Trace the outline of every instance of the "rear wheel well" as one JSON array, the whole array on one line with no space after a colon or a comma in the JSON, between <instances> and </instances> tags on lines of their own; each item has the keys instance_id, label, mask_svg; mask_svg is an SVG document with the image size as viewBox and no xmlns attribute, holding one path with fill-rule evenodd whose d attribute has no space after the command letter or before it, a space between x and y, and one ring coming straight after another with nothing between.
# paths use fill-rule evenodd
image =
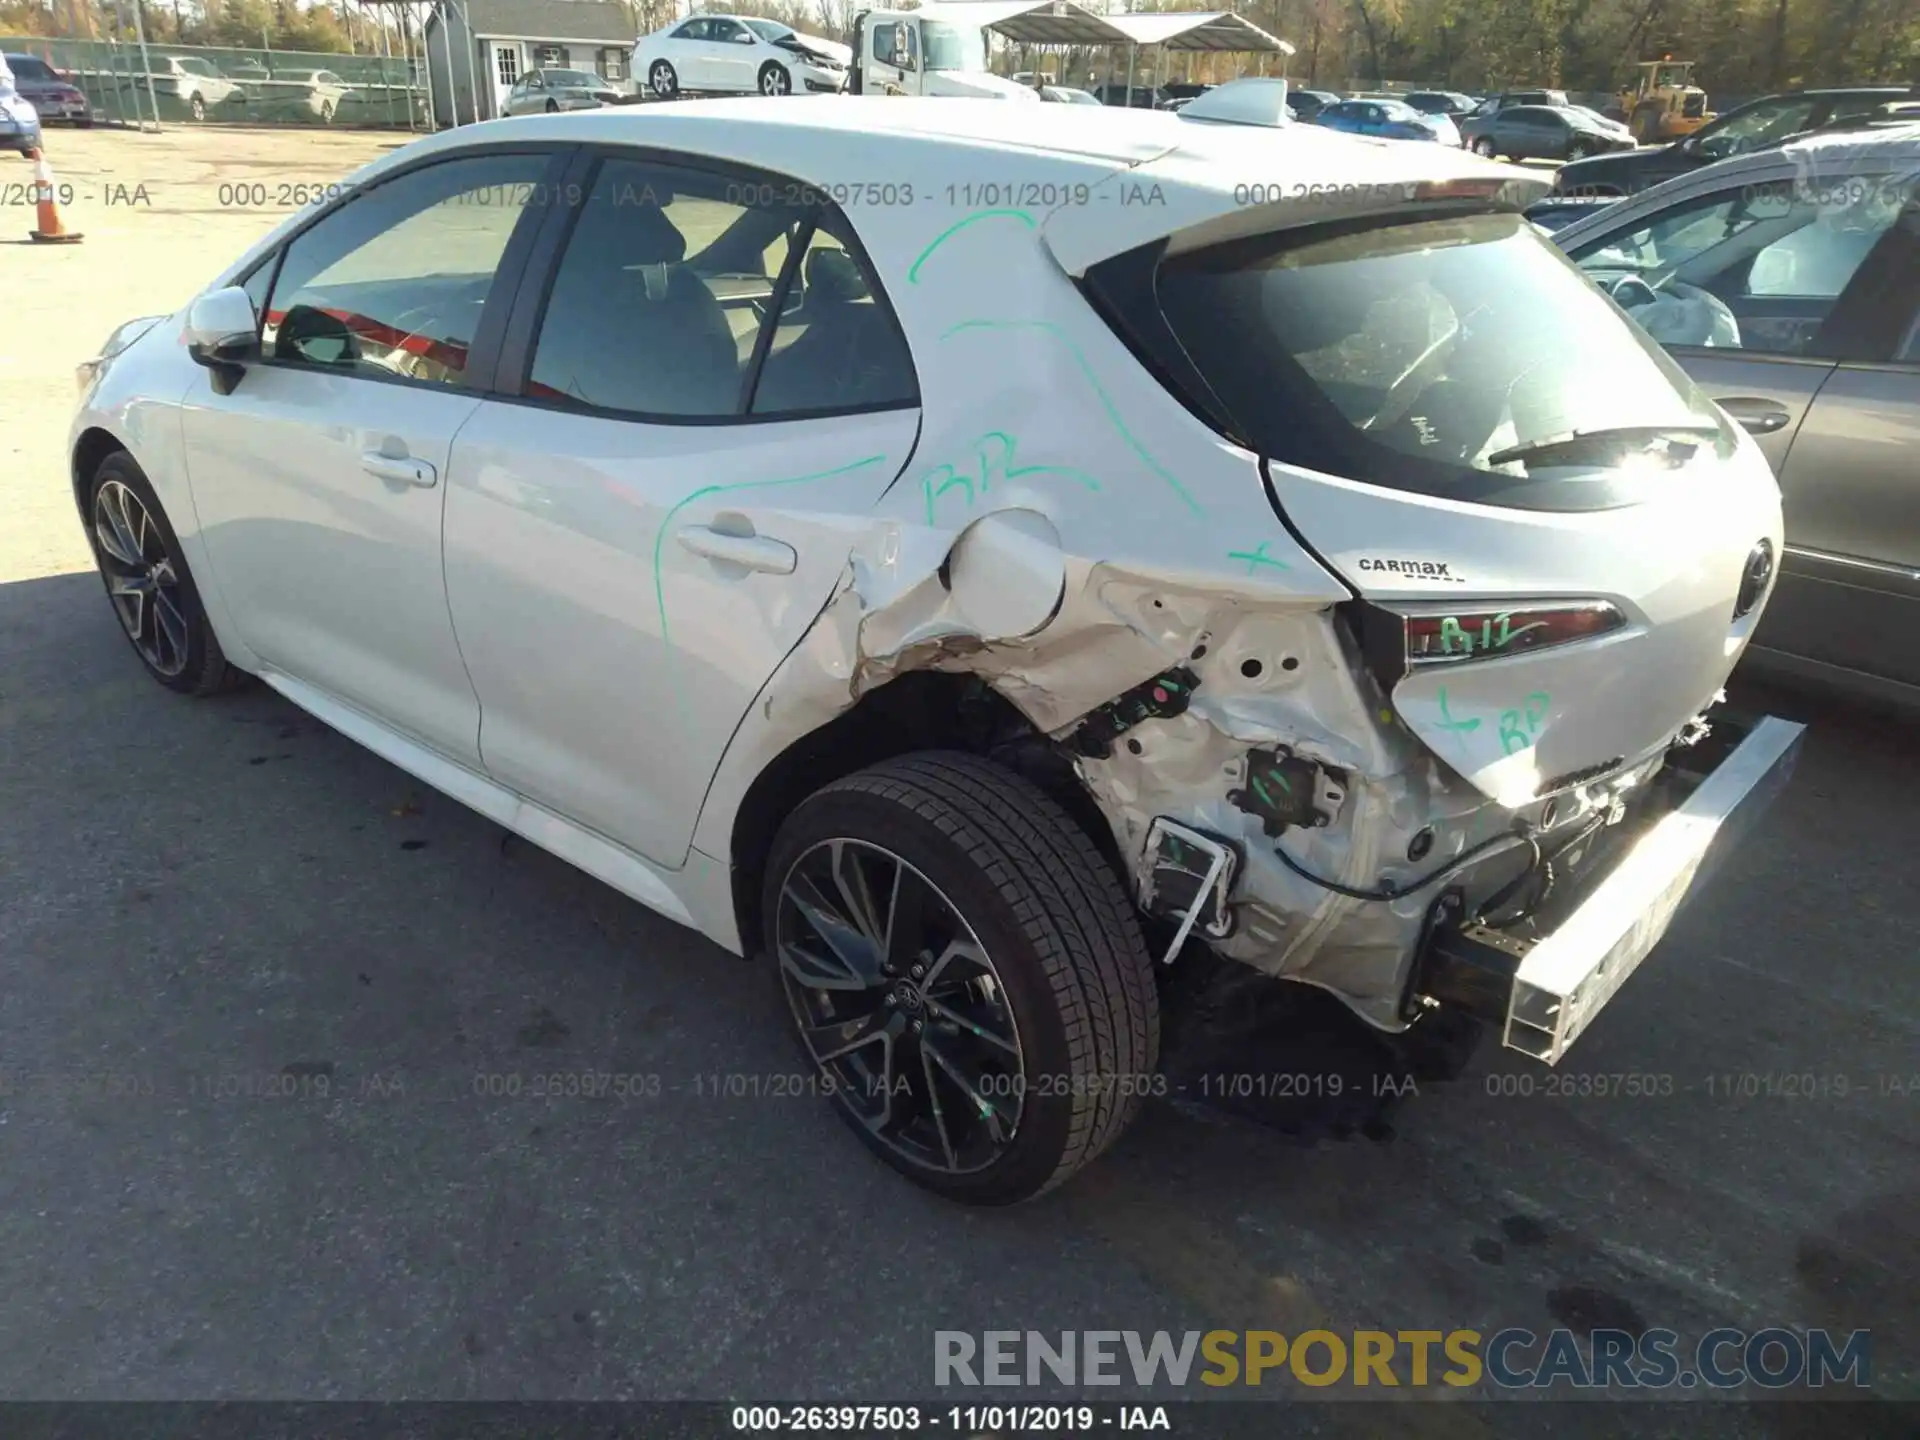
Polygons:
<instances>
[{"instance_id":1,"label":"rear wheel well","mask_svg":"<svg viewBox=\"0 0 1920 1440\"><path fill-rule=\"evenodd\" d=\"M1126 873L1110 826L1081 784L1067 750L1039 732L1015 706L977 676L917 670L863 696L854 707L788 746L752 783L735 815L731 838L733 902L744 954L754 955L760 946L762 874L781 824L797 805L822 787L872 765L916 751L944 748L986 757L1024 776L1055 798L1122 875Z\"/></svg>"},{"instance_id":2,"label":"rear wheel well","mask_svg":"<svg viewBox=\"0 0 1920 1440\"><path fill-rule=\"evenodd\" d=\"M87 487L103 461L111 454L126 447L113 435L101 428L90 428L82 433L75 445L72 460L72 482L75 504L84 522L86 518L86 499Z\"/></svg>"}]
</instances>

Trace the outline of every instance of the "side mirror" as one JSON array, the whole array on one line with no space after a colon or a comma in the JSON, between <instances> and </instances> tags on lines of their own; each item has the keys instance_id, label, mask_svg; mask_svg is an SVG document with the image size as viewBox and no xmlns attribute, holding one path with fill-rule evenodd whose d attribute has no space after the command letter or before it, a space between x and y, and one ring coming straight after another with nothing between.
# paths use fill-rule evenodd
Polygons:
<instances>
[{"instance_id":1,"label":"side mirror","mask_svg":"<svg viewBox=\"0 0 1920 1440\"><path fill-rule=\"evenodd\" d=\"M230 287L200 295L189 308L183 339L191 359L215 372L215 387L218 393L230 393L245 364L259 358L259 319L244 288Z\"/></svg>"}]
</instances>

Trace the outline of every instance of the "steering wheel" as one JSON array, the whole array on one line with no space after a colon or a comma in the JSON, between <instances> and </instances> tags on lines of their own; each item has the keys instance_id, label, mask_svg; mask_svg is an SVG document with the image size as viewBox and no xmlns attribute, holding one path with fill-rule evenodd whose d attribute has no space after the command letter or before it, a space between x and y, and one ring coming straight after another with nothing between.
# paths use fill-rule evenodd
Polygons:
<instances>
[{"instance_id":1,"label":"steering wheel","mask_svg":"<svg viewBox=\"0 0 1920 1440\"><path fill-rule=\"evenodd\" d=\"M1630 309L1657 302L1659 296L1656 287L1637 275L1628 275L1620 278L1609 289L1610 296L1624 308Z\"/></svg>"},{"instance_id":2,"label":"steering wheel","mask_svg":"<svg viewBox=\"0 0 1920 1440\"><path fill-rule=\"evenodd\" d=\"M389 365L400 374L419 379L439 379L437 375L420 373L420 366L429 365L446 368L442 363L407 348L409 343L423 334L421 328L409 328L409 322L430 322L439 315L439 310L434 306L421 305L412 307L400 313L391 323L391 328L402 331L402 338L390 348ZM396 353L400 358L392 358Z\"/></svg>"}]
</instances>

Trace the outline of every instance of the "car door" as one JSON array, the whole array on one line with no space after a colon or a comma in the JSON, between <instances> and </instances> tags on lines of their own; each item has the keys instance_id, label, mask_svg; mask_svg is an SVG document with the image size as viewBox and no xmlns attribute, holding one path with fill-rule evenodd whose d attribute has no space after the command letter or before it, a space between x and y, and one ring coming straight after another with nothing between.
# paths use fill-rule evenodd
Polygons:
<instances>
[{"instance_id":1,"label":"car door","mask_svg":"<svg viewBox=\"0 0 1920 1440\"><path fill-rule=\"evenodd\" d=\"M1890 182L1906 194L1904 222L1890 225L1854 272L1810 346L1838 361L1808 407L1782 475L1788 542L1778 598L1755 637L1758 644L1875 679L1920 687L1920 212L1910 177Z\"/></svg>"},{"instance_id":2,"label":"car door","mask_svg":"<svg viewBox=\"0 0 1920 1440\"><path fill-rule=\"evenodd\" d=\"M528 280L503 345L502 396L487 399L456 440L445 539L449 606L482 707L481 749L487 770L503 785L665 867L683 864L707 785L740 718L843 579L855 531L907 461L918 429L918 398L910 356L841 216L786 204L799 187L784 178L629 157L612 150L568 178L564 190L584 197L575 215L556 215L535 256L558 252L550 289ZM765 254L787 299L769 302L737 288L744 256Z\"/></svg>"},{"instance_id":3,"label":"car door","mask_svg":"<svg viewBox=\"0 0 1920 1440\"><path fill-rule=\"evenodd\" d=\"M759 58L759 49L751 32L738 21L722 17L712 17L708 23L708 50L714 77L711 83L716 87L730 91L757 91L756 69Z\"/></svg>"},{"instance_id":4,"label":"car door","mask_svg":"<svg viewBox=\"0 0 1920 1440\"><path fill-rule=\"evenodd\" d=\"M693 17L673 31L661 48L665 57L675 69L680 89L701 89L709 83L712 72L706 41L710 21L704 17Z\"/></svg>"},{"instance_id":5,"label":"car door","mask_svg":"<svg viewBox=\"0 0 1920 1440\"><path fill-rule=\"evenodd\" d=\"M441 524L453 438L473 414L490 365L489 319L504 319L502 295L539 216L531 205L555 157L520 148L434 161L374 184L331 208L282 247L264 311L261 357L224 396L203 370L183 403L183 435L194 502L218 583L244 643L272 670L383 721L456 761L477 764L478 707L448 617L441 565Z\"/></svg>"}]
</instances>

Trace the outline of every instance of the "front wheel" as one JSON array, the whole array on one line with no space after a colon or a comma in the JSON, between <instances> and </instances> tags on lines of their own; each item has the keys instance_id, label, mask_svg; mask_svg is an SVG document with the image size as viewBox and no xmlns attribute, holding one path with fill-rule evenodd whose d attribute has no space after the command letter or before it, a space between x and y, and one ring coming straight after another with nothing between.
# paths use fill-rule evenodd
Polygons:
<instances>
[{"instance_id":1,"label":"front wheel","mask_svg":"<svg viewBox=\"0 0 1920 1440\"><path fill-rule=\"evenodd\" d=\"M1496 158L1496 147L1490 137L1482 136L1474 139L1471 148L1474 154L1489 159Z\"/></svg>"},{"instance_id":2,"label":"front wheel","mask_svg":"<svg viewBox=\"0 0 1920 1440\"><path fill-rule=\"evenodd\" d=\"M1116 875L1089 838L1054 800L1021 776L968 754L928 751L876 766L829 785L802 803L780 828L764 875L763 935L803 1048L844 1120L888 1164L935 1193L973 1204L1009 1204L1033 1198L1067 1179L1110 1145L1158 1086L1159 1011L1152 966L1137 919Z\"/></svg>"},{"instance_id":3,"label":"front wheel","mask_svg":"<svg viewBox=\"0 0 1920 1440\"><path fill-rule=\"evenodd\" d=\"M776 61L770 61L763 65L759 73L759 85L760 93L767 96L782 96L790 94L792 90L792 79L786 68Z\"/></svg>"},{"instance_id":4,"label":"front wheel","mask_svg":"<svg viewBox=\"0 0 1920 1440\"><path fill-rule=\"evenodd\" d=\"M203 98L200 94L196 93L189 98L189 112L192 119L197 122L203 122L206 117L206 106Z\"/></svg>"},{"instance_id":5,"label":"front wheel","mask_svg":"<svg viewBox=\"0 0 1920 1440\"><path fill-rule=\"evenodd\" d=\"M551 114L558 113L559 107L556 101L550 99L546 101L544 108L545 113Z\"/></svg>"},{"instance_id":6,"label":"front wheel","mask_svg":"<svg viewBox=\"0 0 1920 1440\"><path fill-rule=\"evenodd\" d=\"M648 83L654 94L662 99L672 99L678 94L679 88L676 71L670 63L664 60L658 60L652 65L648 73Z\"/></svg>"},{"instance_id":7,"label":"front wheel","mask_svg":"<svg viewBox=\"0 0 1920 1440\"><path fill-rule=\"evenodd\" d=\"M245 677L228 664L208 619L178 541L146 476L128 453L121 450L104 459L89 483L85 497L89 539L111 604L127 638L151 675L165 687L189 695L207 695L239 683Z\"/></svg>"}]
</instances>

